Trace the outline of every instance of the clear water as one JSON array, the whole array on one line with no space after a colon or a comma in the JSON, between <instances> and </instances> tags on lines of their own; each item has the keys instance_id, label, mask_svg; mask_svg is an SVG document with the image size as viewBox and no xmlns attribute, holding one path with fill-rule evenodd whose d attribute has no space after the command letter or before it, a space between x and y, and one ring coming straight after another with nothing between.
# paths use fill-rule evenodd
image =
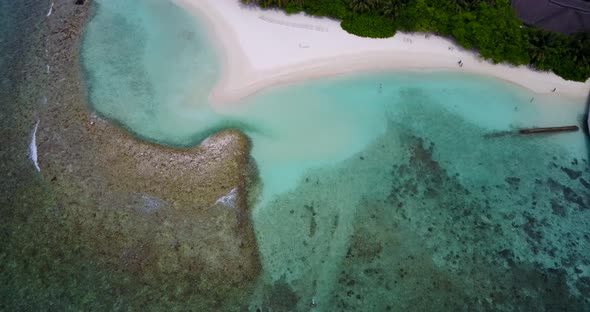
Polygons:
<instances>
[{"instance_id":1,"label":"clear water","mask_svg":"<svg viewBox=\"0 0 590 312\"><path fill-rule=\"evenodd\" d=\"M191 145L202 140L204 136L199 134L205 132L219 121L219 116L214 116L207 102L207 94L217 80L219 71L218 60L207 36L206 29L189 15L169 2L156 0L136 1L98 1L96 15L88 26L84 45L83 60L89 81L90 99L96 106L98 112L111 119L117 121L130 130L147 139L175 145Z\"/></svg>"},{"instance_id":2,"label":"clear water","mask_svg":"<svg viewBox=\"0 0 590 312\"><path fill-rule=\"evenodd\" d=\"M585 100L536 95L506 83L489 78L451 73L398 73L363 75L320 80L267 90L222 113L212 111L206 96L219 75L219 61L203 24L167 2L154 0L126 1L102 0L84 39L83 54L94 109L145 139L171 145L193 145L213 131L226 127L241 127L253 140L253 155L259 165L264 194L252 213L265 272L252 298L245 298L252 309L291 310L428 310L437 305L445 310L523 309L528 310L588 310L590 306L590 175L588 139L582 132L525 137L506 133L520 127L581 124Z\"/></svg>"},{"instance_id":3,"label":"clear water","mask_svg":"<svg viewBox=\"0 0 590 312\"><path fill-rule=\"evenodd\" d=\"M269 91L252 100L252 109L243 114L260 124L271 119L273 135L253 134L254 156L260 164L265 196L253 214L268 281L288 280L300 298L299 309L304 309L312 301L324 303L317 309L371 310L429 308L434 301L444 303L452 310L482 305L468 300L488 300L491 307L501 307L500 298L492 298L484 286L473 284L484 279L490 287L497 287L506 306L531 304L505 294L515 287L539 300L546 295L533 280L515 281L509 278L521 273L503 262L517 262L528 270L566 270L573 293L580 278L585 276L588 261L587 246L589 190L580 178L572 179L565 173L569 169L580 173L585 182L588 178L587 141L581 133L530 138L498 135L519 126L573 123L584 107L575 102L555 104L556 98L537 98L530 104L531 94L496 80L442 73L428 75L406 74L374 75L316 82ZM551 299L565 304L560 295ZM501 258L505 253L519 260ZM260 307L271 304L261 299ZM574 191L567 196L564 190ZM446 283L444 287L432 283Z\"/></svg>"}]
</instances>

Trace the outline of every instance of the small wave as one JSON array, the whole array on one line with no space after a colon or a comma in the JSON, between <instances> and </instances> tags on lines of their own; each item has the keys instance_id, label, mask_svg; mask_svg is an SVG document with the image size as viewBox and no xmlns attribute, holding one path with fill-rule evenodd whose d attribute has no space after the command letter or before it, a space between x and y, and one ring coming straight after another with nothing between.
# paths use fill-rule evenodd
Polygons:
<instances>
[{"instance_id":1,"label":"small wave","mask_svg":"<svg viewBox=\"0 0 590 312\"><path fill-rule=\"evenodd\" d=\"M48 17L51 16L54 5L54 3L52 2L48 12L46 16Z\"/></svg>"},{"instance_id":2,"label":"small wave","mask_svg":"<svg viewBox=\"0 0 590 312\"><path fill-rule=\"evenodd\" d=\"M30 158L32 161L37 171L40 172L40 168L38 162L38 158L36 140L36 135L38 127L38 126L40 122L38 119L33 130L32 139L29 147L30 151Z\"/></svg>"},{"instance_id":3,"label":"small wave","mask_svg":"<svg viewBox=\"0 0 590 312\"><path fill-rule=\"evenodd\" d=\"M216 201L216 204L219 203L225 206L236 209L237 188L233 188L228 194L220 198Z\"/></svg>"},{"instance_id":4,"label":"small wave","mask_svg":"<svg viewBox=\"0 0 590 312\"><path fill-rule=\"evenodd\" d=\"M148 214L154 213L168 206L167 202L159 198L150 195L138 193L133 193L133 195L139 197L135 199L135 203L138 205L137 208L140 212Z\"/></svg>"}]
</instances>

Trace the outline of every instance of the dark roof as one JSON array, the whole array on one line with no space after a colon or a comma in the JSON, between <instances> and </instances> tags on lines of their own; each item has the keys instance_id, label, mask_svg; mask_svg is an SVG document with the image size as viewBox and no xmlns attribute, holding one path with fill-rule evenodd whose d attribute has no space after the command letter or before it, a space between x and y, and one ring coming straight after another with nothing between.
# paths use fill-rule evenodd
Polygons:
<instances>
[{"instance_id":1,"label":"dark roof","mask_svg":"<svg viewBox=\"0 0 590 312\"><path fill-rule=\"evenodd\" d=\"M527 24L551 31L569 34L579 32L590 32L590 3L582 0L512 0L512 4L521 19Z\"/></svg>"}]
</instances>

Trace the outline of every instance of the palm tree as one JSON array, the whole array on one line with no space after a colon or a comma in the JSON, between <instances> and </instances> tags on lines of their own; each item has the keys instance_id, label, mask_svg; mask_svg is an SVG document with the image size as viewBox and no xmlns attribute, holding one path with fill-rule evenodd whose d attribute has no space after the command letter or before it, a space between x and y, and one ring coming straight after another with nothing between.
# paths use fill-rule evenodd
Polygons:
<instances>
[{"instance_id":1,"label":"palm tree","mask_svg":"<svg viewBox=\"0 0 590 312\"><path fill-rule=\"evenodd\" d=\"M397 18L399 14L403 9L403 7L408 5L412 0L380 0L379 3L381 13L386 17L393 19Z\"/></svg>"},{"instance_id":2,"label":"palm tree","mask_svg":"<svg viewBox=\"0 0 590 312\"><path fill-rule=\"evenodd\" d=\"M580 63L587 63L590 59L590 35L587 33L580 33L572 36L572 45L573 57L574 61L578 61Z\"/></svg>"},{"instance_id":3,"label":"palm tree","mask_svg":"<svg viewBox=\"0 0 590 312\"><path fill-rule=\"evenodd\" d=\"M382 4L382 14L387 17L393 19L395 19L400 11L402 5L403 5L400 0L385 0Z\"/></svg>"},{"instance_id":4,"label":"palm tree","mask_svg":"<svg viewBox=\"0 0 590 312\"><path fill-rule=\"evenodd\" d=\"M349 0L349 7L354 11L358 13L363 13L368 11L374 8L379 1L377 0Z\"/></svg>"},{"instance_id":5,"label":"palm tree","mask_svg":"<svg viewBox=\"0 0 590 312\"><path fill-rule=\"evenodd\" d=\"M391 18L395 18L397 15L398 10L397 9L397 0L385 0L385 1L382 5L382 12L384 16Z\"/></svg>"}]
</instances>

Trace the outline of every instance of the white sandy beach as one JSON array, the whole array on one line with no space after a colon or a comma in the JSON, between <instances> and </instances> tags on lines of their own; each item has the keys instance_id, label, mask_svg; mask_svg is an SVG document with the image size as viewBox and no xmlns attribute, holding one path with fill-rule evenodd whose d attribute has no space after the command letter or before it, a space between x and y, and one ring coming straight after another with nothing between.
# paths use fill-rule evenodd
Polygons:
<instances>
[{"instance_id":1,"label":"white sandy beach","mask_svg":"<svg viewBox=\"0 0 590 312\"><path fill-rule=\"evenodd\" d=\"M451 70L493 76L520 85L538 93L551 93L555 87L555 94L578 97L587 97L590 91L590 79L584 83L567 81L551 73L538 72L525 67L516 67L502 64L496 65L482 60L472 52L463 50L446 39L432 35L399 33L389 39L371 39L354 36L341 29L338 21L299 14L289 16L281 12L242 6L238 0L172 0L193 14L205 17L224 53L223 77L211 94L212 102L219 104L230 103L270 86L280 84L355 72L401 70L422 71ZM464 66L459 68L458 60L463 60Z\"/></svg>"}]
</instances>

